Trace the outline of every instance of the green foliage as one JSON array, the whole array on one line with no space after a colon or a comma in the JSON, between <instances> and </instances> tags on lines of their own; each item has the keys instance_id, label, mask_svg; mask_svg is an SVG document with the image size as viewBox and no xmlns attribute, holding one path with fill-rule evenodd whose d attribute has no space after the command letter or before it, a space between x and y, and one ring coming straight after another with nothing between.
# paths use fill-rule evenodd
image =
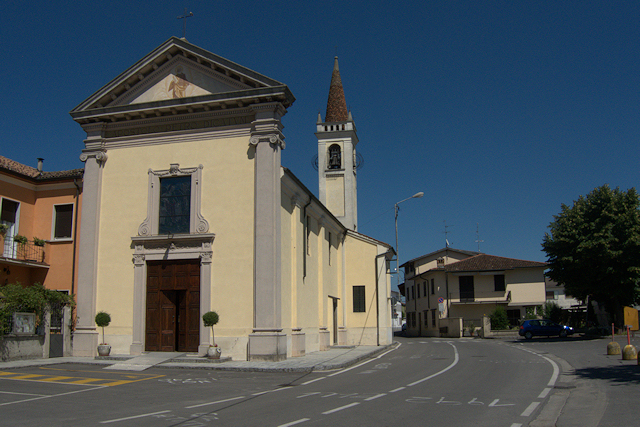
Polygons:
<instances>
[{"instance_id":1,"label":"green foliage","mask_svg":"<svg viewBox=\"0 0 640 427\"><path fill-rule=\"evenodd\" d=\"M75 305L73 297L56 291L47 289L42 285L38 283L25 287L18 283L0 286L0 335L10 333L10 319L14 312L31 312L36 313L38 325L42 322L45 309L49 304L65 304L71 306Z\"/></svg>"},{"instance_id":2,"label":"green foliage","mask_svg":"<svg viewBox=\"0 0 640 427\"><path fill-rule=\"evenodd\" d=\"M102 334L103 338L102 340L102 344L106 344L105 341L104 327L108 326L111 322L111 318L109 314L103 311L101 311L96 314L95 318L95 322L97 326L102 328Z\"/></svg>"},{"instance_id":3,"label":"green foliage","mask_svg":"<svg viewBox=\"0 0 640 427\"><path fill-rule=\"evenodd\" d=\"M6 224L0 224L0 235L4 236L8 230L9 228L10 227Z\"/></svg>"},{"instance_id":4,"label":"green foliage","mask_svg":"<svg viewBox=\"0 0 640 427\"><path fill-rule=\"evenodd\" d=\"M203 318L204 326L209 327L211 327L218 323L219 319L219 315L214 311L209 311L203 315Z\"/></svg>"},{"instance_id":5,"label":"green foliage","mask_svg":"<svg viewBox=\"0 0 640 427\"><path fill-rule=\"evenodd\" d=\"M542 306L531 306L525 308L525 318L526 320L531 319L535 319L539 318L538 313L542 312Z\"/></svg>"},{"instance_id":6,"label":"green foliage","mask_svg":"<svg viewBox=\"0 0 640 427\"><path fill-rule=\"evenodd\" d=\"M28 240L25 236L21 235L15 235L14 237L14 241L17 243L22 244L22 245L27 243L28 241Z\"/></svg>"},{"instance_id":7,"label":"green foliage","mask_svg":"<svg viewBox=\"0 0 640 427\"><path fill-rule=\"evenodd\" d=\"M37 246L41 246L41 247L45 245L45 240L41 239L37 238L39 237L34 237L33 240L34 245Z\"/></svg>"},{"instance_id":8,"label":"green foliage","mask_svg":"<svg viewBox=\"0 0 640 427\"><path fill-rule=\"evenodd\" d=\"M620 319L623 305L632 305L639 300L640 260L640 199L636 190L632 188L625 192L617 188L613 190L606 185L595 189L585 197L581 196L570 206L562 204L561 211L549 226L549 232L544 235L542 246L547 255L550 270L548 276L559 284L563 284L567 293L583 301L590 295L596 300L605 304L606 309Z\"/></svg>"},{"instance_id":9,"label":"green foliage","mask_svg":"<svg viewBox=\"0 0 640 427\"><path fill-rule=\"evenodd\" d=\"M212 331L212 340L213 346L217 346L215 343L215 339L214 330L213 326L218 323L219 319L219 315L214 311L209 311L202 316L204 324L204 326L211 327Z\"/></svg>"},{"instance_id":10,"label":"green foliage","mask_svg":"<svg viewBox=\"0 0 640 427\"><path fill-rule=\"evenodd\" d=\"M98 327L103 327L109 326L110 322L111 322L111 318L109 314L103 311L101 311L96 314L95 318L95 322Z\"/></svg>"},{"instance_id":11,"label":"green foliage","mask_svg":"<svg viewBox=\"0 0 640 427\"><path fill-rule=\"evenodd\" d=\"M543 315L545 319L551 320L557 323L561 323L563 319L563 312L560 306L554 302L548 301L550 302L546 302L543 308Z\"/></svg>"},{"instance_id":12,"label":"green foliage","mask_svg":"<svg viewBox=\"0 0 640 427\"><path fill-rule=\"evenodd\" d=\"M510 328L508 317L506 311L504 308L505 307L497 306L490 315L491 325L491 330L502 330Z\"/></svg>"}]
</instances>

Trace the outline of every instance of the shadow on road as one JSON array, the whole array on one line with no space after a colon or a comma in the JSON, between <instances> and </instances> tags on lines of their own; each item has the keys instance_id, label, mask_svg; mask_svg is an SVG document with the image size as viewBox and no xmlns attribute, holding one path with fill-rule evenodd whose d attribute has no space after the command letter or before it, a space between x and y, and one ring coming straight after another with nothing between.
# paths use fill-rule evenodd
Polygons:
<instances>
[{"instance_id":1,"label":"shadow on road","mask_svg":"<svg viewBox=\"0 0 640 427\"><path fill-rule=\"evenodd\" d=\"M596 379L610 381L612 385L619 385L640 384L640 370L635 363L632 365L606 366L607 367L592 367L577 369L575 370L575 374L584 379Z\"/></svg>"}]
</instances>

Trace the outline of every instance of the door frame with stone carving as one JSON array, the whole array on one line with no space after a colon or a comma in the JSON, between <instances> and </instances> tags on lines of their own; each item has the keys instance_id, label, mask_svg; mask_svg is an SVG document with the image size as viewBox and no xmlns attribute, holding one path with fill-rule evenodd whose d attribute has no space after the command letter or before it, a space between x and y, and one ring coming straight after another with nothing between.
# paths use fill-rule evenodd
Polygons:
<instances>
[{"instance_id":1,"label":"door frame with stone carving","mask_svg":"<svg viewBox=\"0 0 640 427\"><path fill-rule=\"evenodd\" d=\"M136 236L131 239L135 249L133 257L134 268L133 329L133 338L130 350L131 355L142 354L146 347L147 297L148 279L147 264L162 261L169 261L190 260L194 263L199 262L199 286L197 327L199 334L198 355L205 355L209 347L210 333L209 329L204 327L201 320L201 315L211 309L211 280L212 246L215 235L210 233L192 235L156 236ZM193 331L196 327L195 316L191 316L193 321L190 326ZM195 306L195 301L190 302Z\"/></svg>"}]
</instances>

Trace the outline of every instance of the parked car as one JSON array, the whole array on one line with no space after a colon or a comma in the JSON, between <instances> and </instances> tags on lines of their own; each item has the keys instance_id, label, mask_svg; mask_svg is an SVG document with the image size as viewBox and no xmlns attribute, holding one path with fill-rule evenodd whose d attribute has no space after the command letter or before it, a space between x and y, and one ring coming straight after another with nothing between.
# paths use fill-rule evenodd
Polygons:
<instances>
[{"instance_id":1,"label":"parked car","mask_svg":"<svg viewBox=\"0 0 640 427\"><path fill-rule=\"evenodd\" d=\"M540 320L526 320L521 324L518 335L523 336L527 339L530 339L534 336L558 336L563 338L574 333L573 328L558 324L550 320L544 319Z\"/></svg>"}]
</instances>

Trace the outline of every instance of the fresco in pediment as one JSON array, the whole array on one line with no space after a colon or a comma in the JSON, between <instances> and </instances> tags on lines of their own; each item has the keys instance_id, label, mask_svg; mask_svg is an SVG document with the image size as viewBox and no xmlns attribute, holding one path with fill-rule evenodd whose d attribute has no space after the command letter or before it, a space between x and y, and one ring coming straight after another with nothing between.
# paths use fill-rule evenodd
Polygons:
<instances>
[{"instance_id":1,"label":"fresco in pediment","mask_svg":"<svg viewBox=\"0 0 640 427\"><path fill-rule=\"evenodd\" d=\"M192 97L236 90L220 81L206 75L199 71L183 65L177 65L171 69L169 73L161 80L155 84L141 95L135 98L131 103L141 103L172 99Z\"/></svg>"}]
</instances>

